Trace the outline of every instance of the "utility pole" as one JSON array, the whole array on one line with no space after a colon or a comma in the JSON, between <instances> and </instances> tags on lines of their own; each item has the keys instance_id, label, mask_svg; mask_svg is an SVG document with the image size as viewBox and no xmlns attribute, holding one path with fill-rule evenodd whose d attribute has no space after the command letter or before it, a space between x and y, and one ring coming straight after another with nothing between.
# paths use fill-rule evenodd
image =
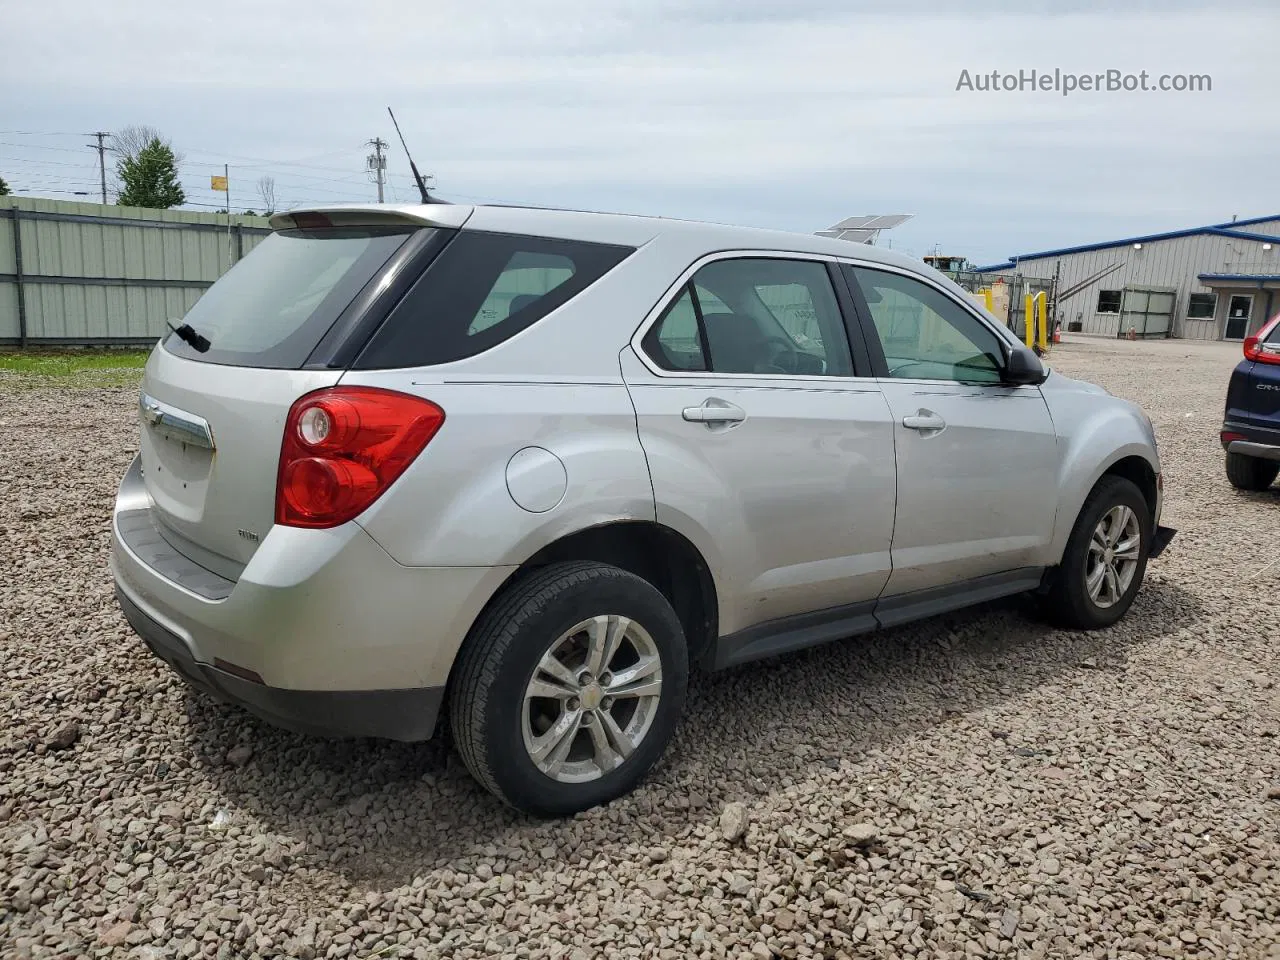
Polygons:
<instances>
[{"instance_id":1,"label":"utility pole","mask_svg":"<svg viewBox=\"0 0 1280 960\"><path fill-rule=\"evenodd\" d=\"M373 147L375 152L367 157L367 168L374 173L377 186L379 204L384 203L384 180L386 165L386 159L384 151L388 144L380 138L374 138L366 143Z\"/></svg>"},{"instance_id":2,"label":"utility pole","mask_svg":"<svg viewBox=\"0 0 1280 960\"><path fill-rule=\"evenodd\" d=\"M98 131L88 135L94 136L97 140L96 145L92 144L86 145L97 150L99 157L101 192L101 201L103 205L107 204L107 194L105 172L105 151L106 153L105 139L111 135L109 132Z\"/></svg>"},{"instance_id":3,"label":"utility pole","mask_svg":"<svg viewBox=\"0 0 1280 960\"><path fill-rule=\"evenodd\" d=\"M232 238L231 215L230 193L229 184L229 165L224 163L224 184L227 220L227 255L228 269L230 269L232 262Z\"/></svg>"}]
</instances>

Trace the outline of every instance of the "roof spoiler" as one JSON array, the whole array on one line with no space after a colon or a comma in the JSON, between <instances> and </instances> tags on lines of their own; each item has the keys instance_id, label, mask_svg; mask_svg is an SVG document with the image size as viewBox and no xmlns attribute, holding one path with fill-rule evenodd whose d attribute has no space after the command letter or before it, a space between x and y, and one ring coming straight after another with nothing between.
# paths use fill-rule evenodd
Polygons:
<instances>
[{"instance_id":1,"label":"roof spoiler","mask_svg":"<svg viewBox=\"0 0 1280 960\"><path fill-rule=\"evenodd\" d=\"M303 208L273 215L268 221L272 230L308 229L321 229L331 227L424 226L454 229L462 227L475 209L471 205L432 204L425 207L413 207L378 205L363 205Z\"/></svg>"}]
</instances>

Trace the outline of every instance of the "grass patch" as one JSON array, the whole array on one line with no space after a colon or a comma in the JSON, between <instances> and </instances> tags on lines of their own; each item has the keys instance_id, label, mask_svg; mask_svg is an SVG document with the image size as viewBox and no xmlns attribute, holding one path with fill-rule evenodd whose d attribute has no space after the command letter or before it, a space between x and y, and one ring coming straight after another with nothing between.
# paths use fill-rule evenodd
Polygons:
<instances>
[{"instance_id":1,"label":"grass patch","mask_svg":"<svg viewBox=\"0 0 1280 960\"><path fill-rule=\"evenodd\" d=\"M46 350L0 351L0 384L21 387L125 387L137 384L150 351L134 349L81 349L77 350Z\"/></svg>"}]
</instances>

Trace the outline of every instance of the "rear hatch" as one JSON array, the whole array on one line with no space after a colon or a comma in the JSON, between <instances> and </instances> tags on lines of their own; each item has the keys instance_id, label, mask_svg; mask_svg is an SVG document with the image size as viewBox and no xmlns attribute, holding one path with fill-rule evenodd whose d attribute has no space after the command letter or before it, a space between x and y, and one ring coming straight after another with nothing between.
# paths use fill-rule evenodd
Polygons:
<instances>
[{"instance_id":1,"label":"rear hatch","mask_svg":"<svg viewBox=\"0 0 1280 960\"><path fill-rule=\"evenodd\" d=\"M396 269L405 270L410 248L422 248L438 230L405 222L339 226L313 215L310 229L284 228L271 234L206 292L181 321L199 336L170 334L151 354L145 369L140 395L141 466L157 529L179 553L230 580L238 576L274 522L278 463L285 420L294 400L308 392L337 383L344 370L342 344L333 345L333 330L345 329L359 335L361 318L352 312L369 312ZM316 357L323 342L325 356Z\"/></svg>"},{"instance_id":2,"label":"rear hatch","mask_svg":"<svg viewBox=\"0 0 1280 960\"><path fill-rule=\"evenodd\" d=\"M1262 328L1256 336L1245 341L1245 358L1237 367L1232 377L1228 392L1226 416L1228 420L1249 426L1280 431L1280 324L1274 320Z\"/></svg>"}]
</instances>

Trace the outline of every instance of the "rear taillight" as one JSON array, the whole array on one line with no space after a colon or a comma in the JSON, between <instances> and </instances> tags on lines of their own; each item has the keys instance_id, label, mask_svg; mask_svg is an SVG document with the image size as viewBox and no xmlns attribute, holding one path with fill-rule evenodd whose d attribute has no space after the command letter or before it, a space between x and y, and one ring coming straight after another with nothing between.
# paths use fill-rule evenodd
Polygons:
<instances>
[{"instance_id":1,"label":"rear taillight","mask_svg":"<svg viewBox=\"0 0 1280 960\"><path fill-rule=\"evenodd\" d=\"M1228 447L1231 442L1238 441L1242 441L1247 439L1243 434L1224 430L1220 432L1220 442L1224 448Z\"/></svg>"},{"instance_id":2,"label":"rear taillight","mask_svg":"<svg viewBox=\"0 0 1280 960\"><path fill-rule=\"evenodd\" d=\"M419 397L373 387L332 387L304 395L292 405L286 421L277 481L276 523L289 526L318 528L333 527L354 518L370 506L412 462L443 424L446 415L440 407Z\"/></svg>"},{"instance_id":3,"label":"rear taillight","mask_svg":"<svg viewBox=\"0 0 1280 960\"><path fill-rule=\"evenodd\" d=\"M1244 356L1251 361L1272 364L1280 364L1280 344L1267 343L1268 337L1280 321L1280 314L1277 314L1253 336L1248 337L1244 340L1243 347Z\"/></svg>"}]
</instances>

